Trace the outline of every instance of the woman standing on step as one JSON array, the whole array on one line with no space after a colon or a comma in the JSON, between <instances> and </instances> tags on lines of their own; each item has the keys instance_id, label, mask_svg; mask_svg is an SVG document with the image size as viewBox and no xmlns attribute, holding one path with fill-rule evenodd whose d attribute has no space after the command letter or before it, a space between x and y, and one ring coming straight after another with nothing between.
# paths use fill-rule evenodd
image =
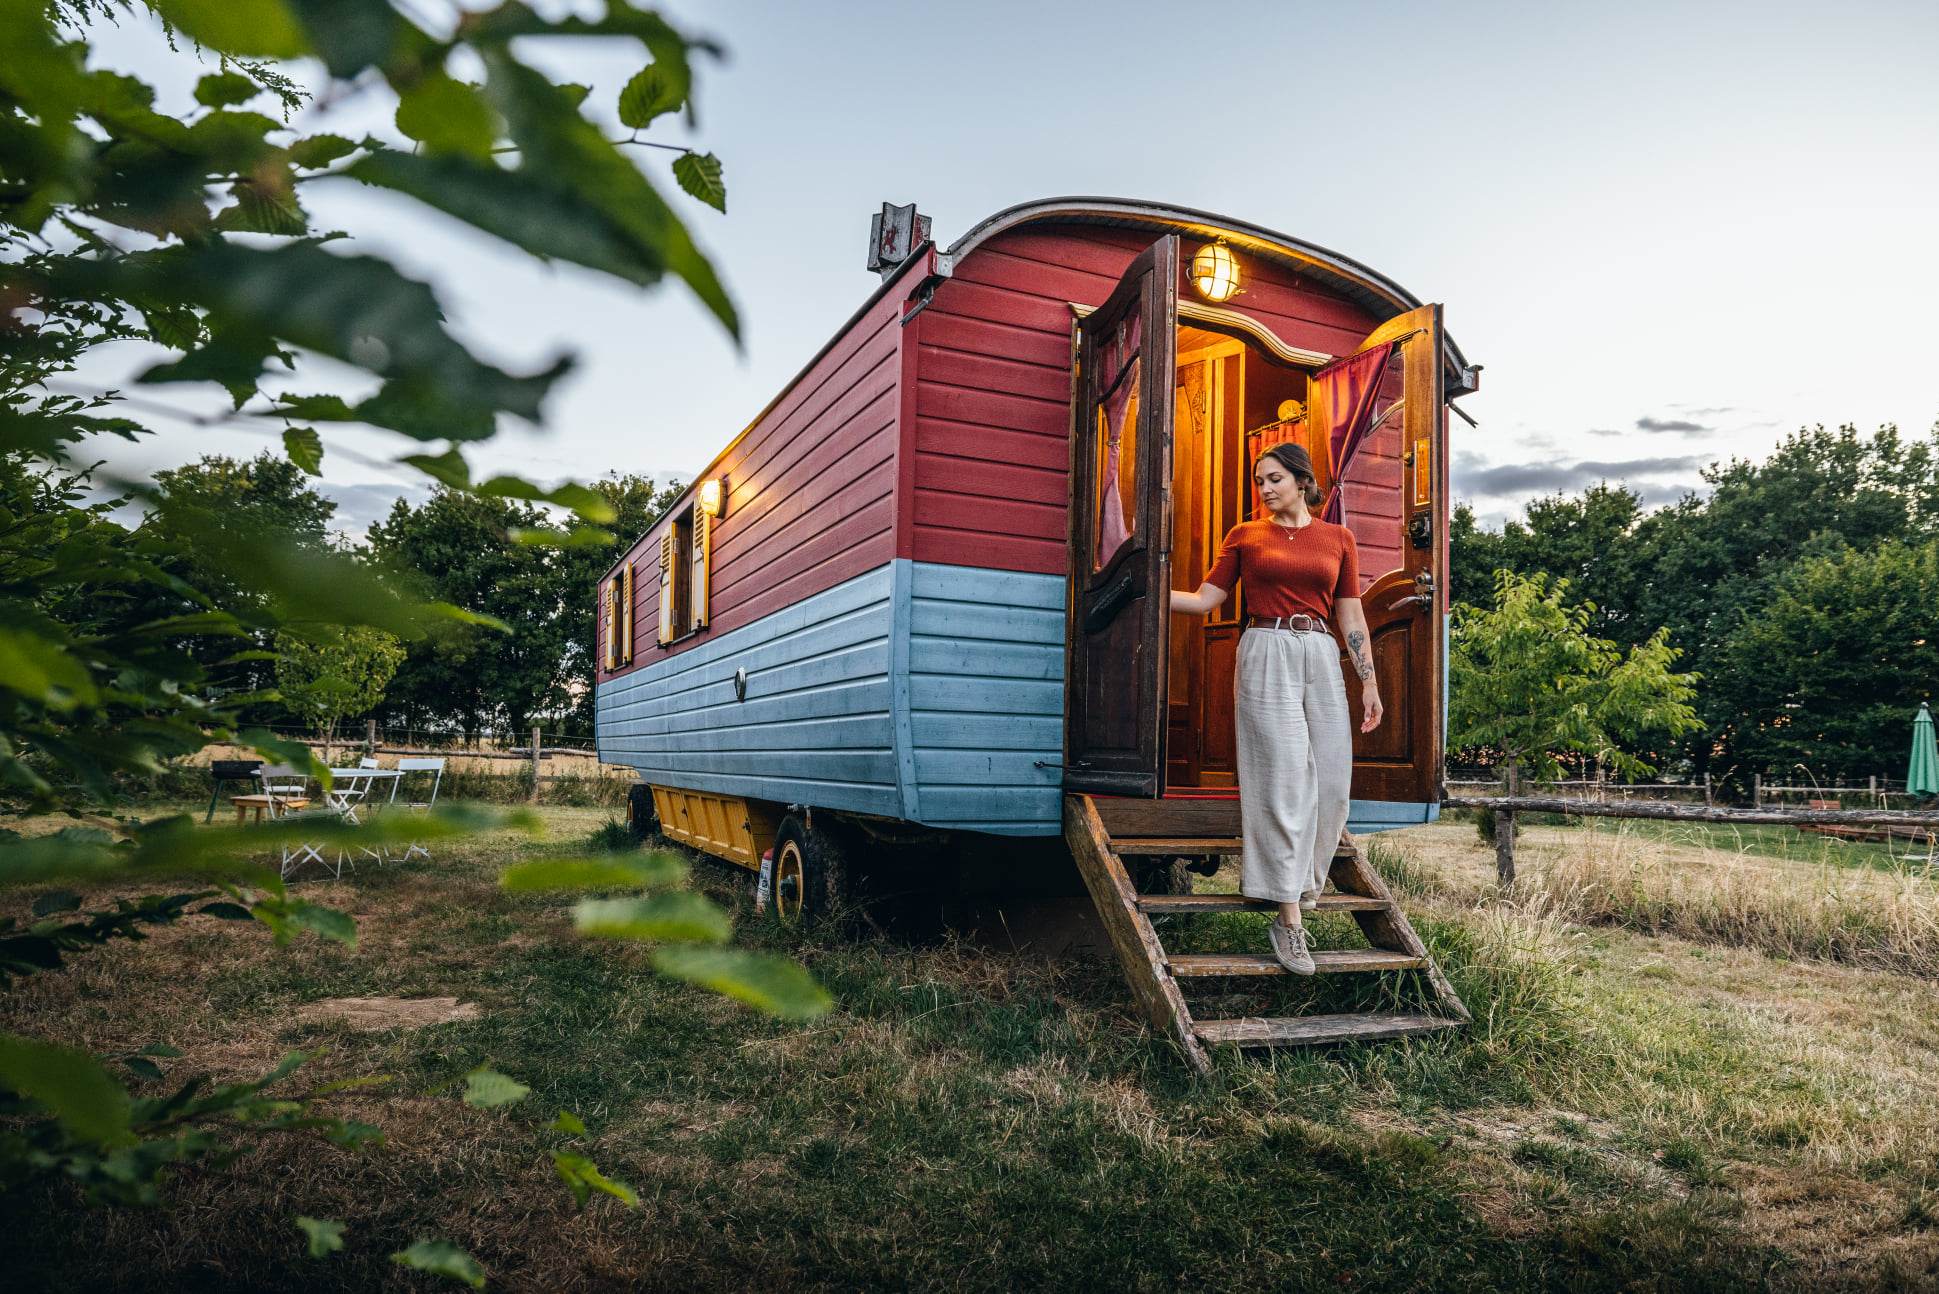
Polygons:
<instances>
[{"instance_id":1,"label":"woman standing on step","mask_svg":"<svg viewBox=\"0 0 1939 1294\"><path fill-rule=\"evenodd\" d=\"M1173 612L1203 615L1225 603L1237 581L1245 581L1248 607L1235 670L1235 716L1242 827L1241 894L1278 903L1278 915L1270 926L1272 950L1281 964L1295 974L1312 974L1315 967L1300 913L1313 910L1347 821L1352 767L1350 723L1338 651L1328 625L1339 624L1362 688L1363 732L1372 731L1384 717L1360 599L1356 543L1347 527L1319 520L1311 511L1322 502L1308 454L1301 446L1285 443L1262 452L1254 474L1268 516L1237 525L1226 535L1213 565L1196 593L1170 592Z\"/></svg>"}]
</instances>

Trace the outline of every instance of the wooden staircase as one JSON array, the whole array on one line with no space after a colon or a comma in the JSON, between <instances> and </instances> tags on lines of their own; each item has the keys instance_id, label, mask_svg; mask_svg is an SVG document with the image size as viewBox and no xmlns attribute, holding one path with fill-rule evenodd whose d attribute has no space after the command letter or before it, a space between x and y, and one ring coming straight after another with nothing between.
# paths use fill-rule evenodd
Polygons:
<instances>
[{"instance_id":1,"label":"wooden staircase","mask_svg":"<svg viewBox=\"0 0 1939 1294\"><path fill-rule=\"evenodd\" d=\"M1422 971L1439 1006L1435 1013L1394 1011L1195 1020L1184 998L1183 984L1205 978L1289 975L1268 952L1173 954L1165 951L1153 919L1181 914L1245 910L1272 911L1275 904L1234 894L1141 894L1136 890L1126 858L1209 858L1239 854L1238 806L1235 800L1148 800L1101 798L1078 794L1065 797L1065 835L1137 1000L1155 1028L1178 1044L1195 1072L1210 1072L1207 1045L1283 1046L1404 1037L1457 1027L1471 1018L1383 882L1357 846L1339 848L1329 878L1336 891L1321 895L1317 911L1351 914L1371 948L1313 951L1317 975Z\"/></svg>"}]
</instances>

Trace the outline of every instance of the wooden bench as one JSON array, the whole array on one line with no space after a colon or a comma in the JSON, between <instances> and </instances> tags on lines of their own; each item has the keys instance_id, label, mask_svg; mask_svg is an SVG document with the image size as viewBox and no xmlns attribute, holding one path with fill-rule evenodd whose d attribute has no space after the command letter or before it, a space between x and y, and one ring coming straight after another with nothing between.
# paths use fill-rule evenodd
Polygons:
<instances>
[{"instance_id":1,"label":"wooden bench","mask_svg":"<svg viewBox=\"0 0 1939 1294\"><path fill-rule=\"evenodd\" d=\"M272 797L265 794L251 794L231 797L231 801L236 806L238 826L243 826L252 810L254 814L254 822L260 824L267 815L273 818L275 810L303 809L311 802L305 797L279 796Z\"/></svg>"}]
</instances>

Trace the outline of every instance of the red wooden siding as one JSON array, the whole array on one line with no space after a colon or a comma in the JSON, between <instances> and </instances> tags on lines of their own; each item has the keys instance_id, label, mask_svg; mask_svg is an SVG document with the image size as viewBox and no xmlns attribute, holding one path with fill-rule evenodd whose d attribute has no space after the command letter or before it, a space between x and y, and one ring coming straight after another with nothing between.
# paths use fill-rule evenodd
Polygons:
<instances>
[{"instance_id":1,"label":"red wooden siding","mask_svg":"<svg viewBox=\"0 0 1939 1294\"><path fill-rule=\"evenodd\" d=\"M705 474L729 481L725 507L713 530L709 627L661 649L652 641L659 610L658 545L670 519L655 526L627 555L637 563L633 669L645 666L796 603L893 559L894 507L902 310L905 306L907 280L870 307ZM604 617L596 629L595 660L604 664ZM629 672L599 670L601 680Z\"/></svg>"},{"instance_id":2,"label":"red wooden siding","mask_svg":"<svg viewBox=\"0 0 1939 1294\"><path fill-rule=\"evenodd\" d=\"M1066 572L1071 301L1096 306L1106 298L1131 260L1152 241L1153 234L1092 226L1035 226L999 235L964 257L905 331L915 354L912 520L897 553L920 561L1052 574ZM1289 345L1334 354L1349 354L1383 319L1288 272L1247 256L1245 292L1227 305L1258 320ZM1363 446L1346 478L1346 516L1359 544L1364 583L1401 563L1399 429L1385 427Z\"/></svg>"}]
</instances>

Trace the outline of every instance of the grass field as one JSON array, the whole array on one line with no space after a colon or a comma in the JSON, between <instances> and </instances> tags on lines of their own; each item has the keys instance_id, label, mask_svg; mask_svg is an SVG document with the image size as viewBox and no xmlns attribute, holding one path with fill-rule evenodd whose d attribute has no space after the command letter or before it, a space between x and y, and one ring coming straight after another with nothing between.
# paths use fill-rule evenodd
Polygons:
<instances>
[{"instance_id":1,"label":"grass field","mask_svg":"<svg viewBox=\"0 0 1939 1294\"><path fill-rule=\"evenodd\" d=\"M835 994L837 1010L806 1025L785 1024L651 974L642 948L590 943L571 933L565 900L502 895L497 868L548 844L504 833L441 849L432 860L301 883L302 893L358 915L356 949L306 939L279 952L263 932L205 918L79 959L0 996L0 1027L120 1054L155 1040L183 1048L174 1073L259 1074L291 1048L328 1048L305 1073L395 1076L330 1107L384 1127L387 1145L355 1153L295 1138L175 1179L164 1208L82 1210L62 1187L0 1196L0 1265L10 1289L429 1288L386 1256L424 1236L446 1237L473 1252L501 1289L1162 1289L1543 1290L1926 1289L1939 1282L1939 1033L1929 932L1938 903L1923 877L1605 832L1539 827L1526 832L1521 895L1492 892L1492 853L1467 825L1441 824L1375 838L1376 856L1477 1018L1464 1034L1318 1052L1220 1053L1213 1078L1199 1082L1135 1018L1114 964L989 951L958 940L786 933L752 912L744 876L702 863L693 882L738 911L741 941L791 951ZM301 1011L324 998L435 996L476 1004L475 1019L363 1032ZM584 1152L640 1193L638 1212L599 1197L581 1213L551 1171L559 1108L585 1118ZM456 1100L463 1073L484 1062L531 1085L531 1099L492 1112ZM1262 916L1194 918L1178 946L1263 942ZM346 1222L344 1252L307 1259L297 1214ZM588 837L607 810L543 809L554 844ZM1299 984L1257 991L1343 1006L1355 988ZM0 894L0 912L25 908L23 893Z\"/></svg>"}]
</instances>

